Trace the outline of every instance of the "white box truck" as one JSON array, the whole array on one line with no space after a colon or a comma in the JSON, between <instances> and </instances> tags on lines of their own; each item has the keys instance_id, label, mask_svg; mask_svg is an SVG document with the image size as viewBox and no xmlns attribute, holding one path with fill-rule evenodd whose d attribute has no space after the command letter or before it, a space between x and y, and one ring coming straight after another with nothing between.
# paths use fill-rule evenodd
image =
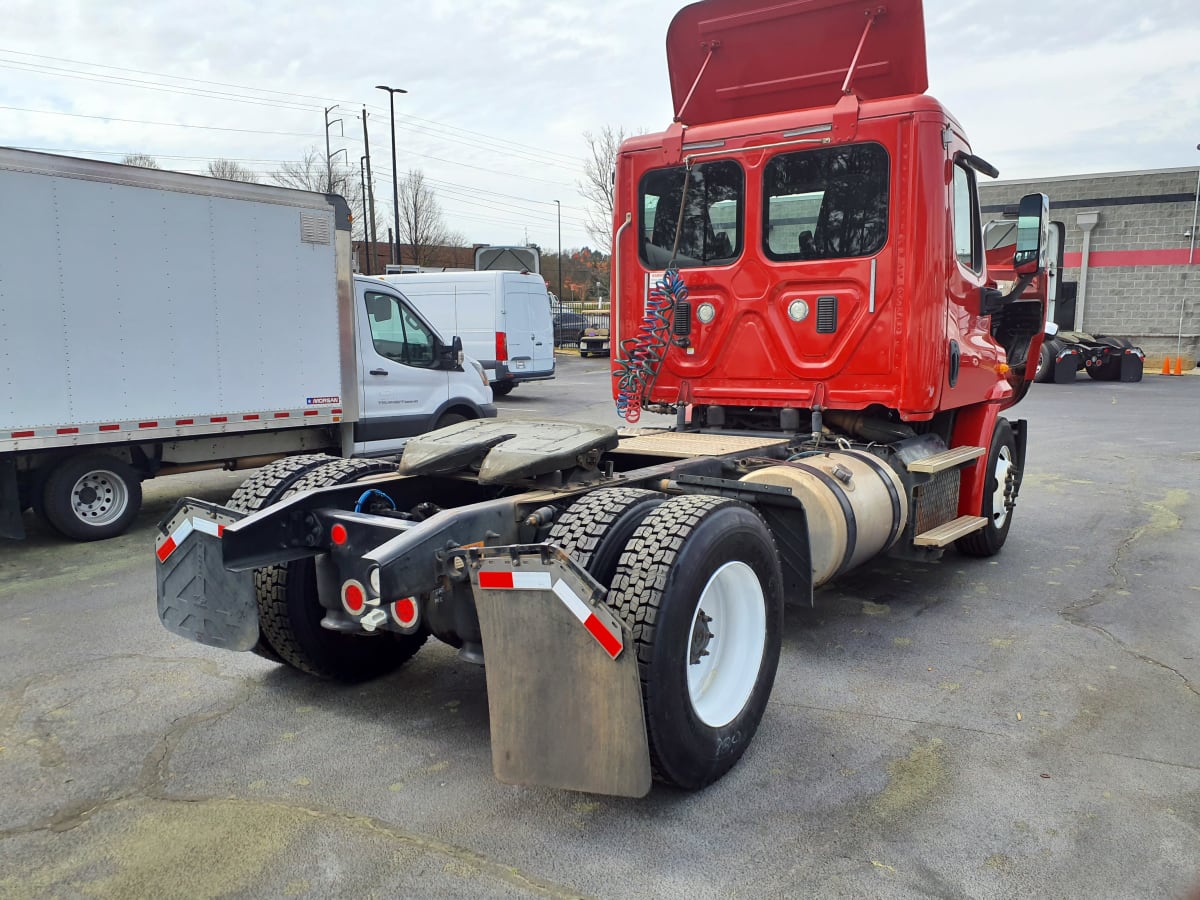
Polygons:
<instances>
[{"instance_id":1,"label":"white box truck","mask_svg":"<svg viewBox=\"0 0 1200 900\"><path fill-rule=\"evenodd\" d=\"M65 536L86 541L120 534L138 513L143 478L206 468L250 468L290 454L376 455L400 450L408 436L465 419L496 415L483 368L462 354L461 340L439 328L385 282L351 274L350 214L342 197L0 148L0 383L0 536L23 538L22 512L31 507Z\"/></svg>"},{"instance_id":2,"label":"white box truck","mask_svg":"<svg viewBox=\"0 0 1200 900\"><path fill-rule=\"evenodd\" d=\"M544 279L539 275L526 272L496 270L435 273L384 274L383 279L396 287L438 328L461 337L465 352L483 365L495 396L506 396L517 385L524 382L550 379L555 376L554 333L549 294Z\"/></svg>"}]
</instances>

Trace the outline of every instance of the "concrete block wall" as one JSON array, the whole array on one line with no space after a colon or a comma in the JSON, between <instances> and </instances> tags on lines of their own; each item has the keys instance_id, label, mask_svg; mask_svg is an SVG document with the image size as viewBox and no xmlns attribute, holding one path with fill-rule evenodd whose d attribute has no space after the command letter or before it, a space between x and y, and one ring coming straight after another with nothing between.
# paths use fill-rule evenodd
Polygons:
<instances>
[{"instance_id":1,"label":"concrete block wall","mask_svg":"<svg viewBox=\"0 0 1200 900\"><path fill-rule=\"evenodd\" d=\"M1127 336L1148 352L1148 364L1176 354L1182 310L1182 355L1194 362L1200 349L1200 236L1191 266L1187 262L1192 240L1184 234L1191 229L1196 212L1197 168L1173 169L1015 181L979 182L985 222L1007 207L1015 207L1022 195L1040 190L1050 197L1051 219L1065 223L1067 264L1061 274L1061 280L1079 282L1084 232L1077 226L1078 213L1096 212L1100 218L1092 232L1083 324L1084 331Z\"/></svg>"}]
</instances>

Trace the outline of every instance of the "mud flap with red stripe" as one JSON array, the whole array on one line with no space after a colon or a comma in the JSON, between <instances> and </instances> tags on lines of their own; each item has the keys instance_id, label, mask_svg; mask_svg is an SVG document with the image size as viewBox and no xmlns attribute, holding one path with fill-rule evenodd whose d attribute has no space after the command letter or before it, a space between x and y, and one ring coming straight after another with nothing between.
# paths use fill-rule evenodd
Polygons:
<instances>
[{"instance_id":1,"label":"mud flap with red stripe","mask_svg":"<svg viewBox=\"0 0 1200 900\"><path fill-rule=\"evenodd\" d=\"M651 772L638 669L629 631L602 602L604 590L560 549L547 544L469 550L468 565L482 633L495 777L506 784L531 784L607 795L641 797L650 790Z\"/></svg>"},{"instance_id":2,"label":"mud flap with red stripe","mask_svg":"<svg viewBox=\"0 0 1200 900\"><path fill-rule=\"evenodd\" d=\"M182 499L160 524L155 547L159 618L167 629L174 633L200 643L228 650L248 651L256 645L259 635L257 607L253 571L231 572L224 568L221 541L224 528L242 518L241 514L219 506L190 498Z\"/></svg>"}]
</instances>

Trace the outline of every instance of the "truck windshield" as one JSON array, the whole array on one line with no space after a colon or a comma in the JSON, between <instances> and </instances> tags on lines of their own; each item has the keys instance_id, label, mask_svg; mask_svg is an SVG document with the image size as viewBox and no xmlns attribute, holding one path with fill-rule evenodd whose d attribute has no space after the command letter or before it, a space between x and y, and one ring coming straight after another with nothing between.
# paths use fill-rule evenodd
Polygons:
<instances>
[{"instance_id":1,"label":"truck windshield","mask_svg":"<svg viewBox=\"0 0 1200 900\"><path fill-rule=\"evenodd\" d=\"M769 258L782 261L845 258L870 255L881 249L887 239L889 162L886 150L880 144L869 143L842 147L826 148L781 154L770 161L764 171L764 224L765 252Z\"/></svg>"},{"instance_id":2,"label":"truck windshield","mask_svg":"<svg viewBox=\"0 0 1200 900\"><path fill-rule=\"evenodd\" d=\"M687 176L686 206L681 237L674 264L679 268L728 264L741 253L744 200L744 174L737 162L722 160L693 166ZM686 169L680 166L647 172L641 181L640 228L642 261L652 269L663 269L672 261Z\"/></svg>"}]
</instances>

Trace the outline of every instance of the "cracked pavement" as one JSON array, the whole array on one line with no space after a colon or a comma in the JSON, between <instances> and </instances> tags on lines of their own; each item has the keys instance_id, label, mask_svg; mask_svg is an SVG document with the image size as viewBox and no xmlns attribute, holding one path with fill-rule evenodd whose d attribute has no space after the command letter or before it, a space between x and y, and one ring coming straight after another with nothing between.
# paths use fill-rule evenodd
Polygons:
<instances>
[{"instance_id":1,"label":"cracked pavement","mask_svg":"<svg viewBox=\"0 0 1200 900\"><path fill-rule=\"evenodd\" d=\"M1038 385L1014 412L1030 419L1030 460L1008 545L993 561L948 555L936 565L878 561L819 591L814 608L789 604L780 671L764 723L740 766L712 788L694 795L656 788L641 801L501 785L492 779L483 673L434 642L394 676L354 688L317 682L248 654L225 653L178 639L161 628L154 611L152 524L183 493L223 501L244 476L211 472L147 482L145 511L131 534L97 545L64 544L30 518L31 540L0 548L0 898L333 896L424 897L1180 897L1200 884L1200 379L1147 378L1142 384ZM506 411L607 422L606 361L563 358L558 384L524 387L498 404Z\"/></svg>"}]
</instances>

